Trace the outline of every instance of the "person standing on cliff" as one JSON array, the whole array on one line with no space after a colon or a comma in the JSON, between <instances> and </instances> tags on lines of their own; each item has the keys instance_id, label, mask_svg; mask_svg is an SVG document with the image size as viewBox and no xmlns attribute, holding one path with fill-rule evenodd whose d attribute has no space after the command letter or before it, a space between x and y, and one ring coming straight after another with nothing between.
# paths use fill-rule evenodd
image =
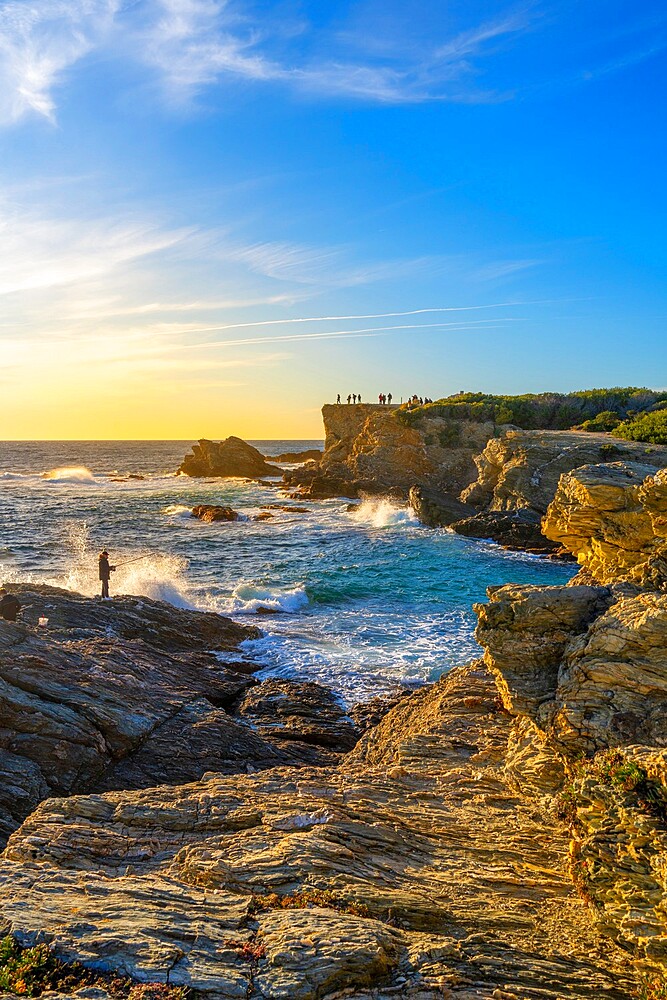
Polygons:
<instances>
[{"instance_id":1,"label":"person standing on cliff","mask_svg":"<svg viewBox=\"0 0 667 1000\"><path fill-rule=\"evenodd\" d=\"M357 394L357 401L360 405L362 401L361 394Z\"/></svg>"},{"instance_id":2,"label":"person standing on cliff","mask_svg":"<svg viewBox=\"0 0 667 1000\"><path fill-rule=\"evenodd\" d=\"M352 395L353 404L356 404L357 400L357 395L355 394Z\"/></svg>"},{"instance_id":3,"label":"person standing on cliff","mask_svg":"<svg viewBox=\"0 0 667 1000\"><path fill-rule=\"evenodd\" d=\"M390 406L392 402L392 398L393 398L391 393L388 393L387 396L387 401Z\"/></svg>"},{"instance_id":4,"label":"person standing on cliff","mask_svg":"<svg viewBox=\"0 0 667 1000\"><path fill-rule=\"evenodd\" d=\"M341 398L340 394L337 394L336 404L339 405L341 404Z\"/></svg>"},{"instance_id":5,"label":"person standing on cliff","mask_svg":"<svg viewBox=\"0 0 667 1000\"><path fill-rule=\"evenodd\" d=\"M109 599L109 581L111 573L117 568L109 564L109 554L107 550L103 550L100 554L99 559L99 578L102 584L101 591L102 598Z\"/></svg>"},{"instance_id":6,"label":"person standing on cliff","mask_svg":"<svg viewBox=\"0 0 667 1000\"><path fill-rule=\"evenodd\" d=\"M352 400L351 394L348 394L347 399L347 404L349 405L351 402L351 398Z\"/></svg>"}]
</instances>

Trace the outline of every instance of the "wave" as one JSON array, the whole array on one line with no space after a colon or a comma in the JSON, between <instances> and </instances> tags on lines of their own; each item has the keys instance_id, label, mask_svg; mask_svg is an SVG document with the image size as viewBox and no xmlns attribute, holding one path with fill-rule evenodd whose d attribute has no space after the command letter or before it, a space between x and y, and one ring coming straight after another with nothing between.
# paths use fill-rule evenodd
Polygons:
<instances>
[{"instance_id":1,"label":"wave","mask_svg":"<svg viewBox=\"0 0 667 1000\"><path fill-rule=\"evenodd\" d=\"M181 504L171 504L163 509L162 513L166 516L182 519L192 519L192 508L193 507Z\"/></svg>"},{"instance_id":2,"label":"wave","mask_svg":"<svg viewBox=\"0 0 667 1000\"><path fill-rule=\"evenodd\" d=\"M393 527L403 525L417 526L419 522L413 510L406 507L400 507L386 499L365 499L350 515L353 520L377 528Z\"/></svg>"},{"instance_id":3,"label":"wave","mask_svg":"<svg viewBox=\"0 0 667 1000\"><path fill-rule=\"evenodd\" d=\"M42 479L53 482L89 485L99 485L93 474L87 467L81 466L66 466L56 468L43 473Z\"/></svg>"},{"instance_id":4,"label":"wave","mask_svg":"<svg viewBox=\"0 0 667 1000\"><path fill-rule=\"evenodd\" d=\"M254 614L261 608L283 613L297 613L310 603L304 587L298 586L288 590L282 590L275 588L263 587L248 583L244 583L237 586L231 595L227 609L227 613L246 614Z\"/></svg>"},{"instance_id":5,"label":"wave","mask_svg":"<svg viewBox=\"0 0 667 1000\"><path fill-rule=\"evenodd\" d=\"M4 480L8 481L15 480L32 479L39 478L34 474L26 474L9 472L5 472L0 474L0 480Z\"/></svg>"}]
</instances>

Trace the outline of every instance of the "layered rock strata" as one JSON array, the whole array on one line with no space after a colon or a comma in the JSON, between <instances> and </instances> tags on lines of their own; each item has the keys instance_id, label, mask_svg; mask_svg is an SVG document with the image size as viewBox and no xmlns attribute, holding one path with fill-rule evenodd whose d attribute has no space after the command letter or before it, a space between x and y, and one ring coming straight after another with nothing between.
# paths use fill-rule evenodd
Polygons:
<instances>
[{"instance_id":1,"label":"layered rock strata","mask_svg":"<svg viewBox=\"0 0 667 1000\"><path fill-rule=\"evenodd\" d=\"M263 690L251 675L253 665L242 661L222 665L210 650L235 651L241 641L260 636L259 630L236 624L218 615L182 610L145 598L119 597L108 603L46 586L18 585L12 588L25 607L23 623L0 622L0 838L3 842L40 800L50 795L193 781L212 768L225 774L291 763L327 764L338 758L332 748L339 740L338 752L354 744L360 733L325 689L319 701L307 685L305 693L294 683L282 700L286 716L291 713L290 740L278 739L235 710L253 685ZM39 617L48 617L47 628L38 626ZM302 708L307 701L311 717Z\"/></svg>"},{"instance_id":2,"label":"layered rock strata","mask_svg":"<svg viewBox=\"0 0 667 1000\"><path fill-rule=\"evenodd\" d=\"M491 674L479 666L454 670L449 677L401 702L336 769L280 769L247 776L208 775L196 784L44 801L11 839L0 865L0 928L26 943L48 941L62 958L148 980L191 986L201 996L225 1000L323 1000L343 995L354 1000L531 997L554 1000L600 996L628 1000L636 975L590 926L585 907L565 872L567 840L541 812L514 791L505 773L505 751L512 721L499 702Z\"/></svg>"},{"instance_id":3,"label":"layered rock strata","mask_svg":"<svg viewBox=\"0 0 667 1000\"><path fill-rule=\"evenodd\" d=\"M544 519L543 530L548 537L568 548L593 578L603 583L624 580L643 586L662 589L667 585L667 470L658 470L646 464L614 463L608 465L586 466L562 478L555 496Z\"/></svg>"},{"instance_id":4,"label":"layered rock strata","mask_svg":"<svg viewBox=\"0 0 667 1000\"><path fill-rule=\"evenodd\" d=\"M326 436L324 452L319 461L284 475L288 485L299 487L302 494L317 497L386 493L393 490L401 498L405 499L411 486L418 485L448 493L453 498L475 478L474 456L499 429L492 422L448 421L440 417L424 416L418 427L406 426L396 408L362 404L354 406L325 405L322 410Z\"/></svg>"}]
</instances>

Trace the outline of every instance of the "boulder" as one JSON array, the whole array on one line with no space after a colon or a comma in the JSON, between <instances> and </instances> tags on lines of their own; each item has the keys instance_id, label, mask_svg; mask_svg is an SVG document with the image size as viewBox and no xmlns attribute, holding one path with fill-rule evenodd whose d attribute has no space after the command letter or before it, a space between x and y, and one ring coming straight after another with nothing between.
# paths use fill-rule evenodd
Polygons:
<instances>
[{"instance_id":1,"label":"boulder","mask_svg":"<svg viewBox=\"0 0 667 1000\"><path fill-rule=\"evenodd\" d=\"M255 689L247 692L238 709L239 716L252 724L258 732L275 740L305 742L342 752L353 748L360 735L360 731L346 713L340 702L331 690L317 683L276 679L267 679Z\"/></svg>"},{"instance_id":2,"label":"boulder","mask_svg":"<svg viewBox=\"0 0 667 1000\"><path fill-rule=\"evenodd\" d=\"M445 527L474 513L474 508L467 505L446 494L422 486L414 485L409 489L409 502L420 522L430 527Z\"/></svg>"},{"instance_id":3,"label":"boulder","mask_svg":"<svg viewBox=\"0 0 667 1000\"><path fill-rule=\"evenodd\" d=\"M192 447L192 453L186 456L178 470L179 473L194 477L243 477L254 478L268 476L281 476L282 470L277 466L269 464L258 450L237 437L231 436L221 442L214 442L204 439Z\"/></svg>"},{"instance_id":4,"label":"boulder","mask_svg":"<svg viewBox=\"0 0 667 1000\"><path fill-rule=\"evenodd\" d=\"M220 521L230 522L239 520L239 513L228 506L210 505L205 504L195 506L192 510L192 516L206 523L210 523Z\"/></svg>"},{"instance_id":5,"label":"boulder","mask_svg":"<svg viewBox=\"0 0 667 1000\"><path fill-rule=\"evenodd\" d=\"M14 833L0 862L0 928L27 945L45 941L60 958L136 979L192 988L203 1000L325 1000L343 995L354 1000L370 1000L540 996L543 1000L628 999L638 981L625 959L606 949L565 872L566 838L545 812L526 805L506 779L504 752L512 720L500 705L491 675L479 664L453 671L447 678L401 701L335 770L282 768L249 775L208 774L197 783L47 800Z\"/></svg>"},{"instance_id":6,"label":"boulder","mask_svg":"<svg viewBox=\"0 0 667 1000\"><path fill-rule=\"evenodd\" d=\"M453 531L464 536L491 540L510 550L526 551L542 555L567 555L562 545L545 537L541 528L541 517L537 512L525 508L515 511L486 511L452 522L451 527Z\"/></svg>"}]
</instances>

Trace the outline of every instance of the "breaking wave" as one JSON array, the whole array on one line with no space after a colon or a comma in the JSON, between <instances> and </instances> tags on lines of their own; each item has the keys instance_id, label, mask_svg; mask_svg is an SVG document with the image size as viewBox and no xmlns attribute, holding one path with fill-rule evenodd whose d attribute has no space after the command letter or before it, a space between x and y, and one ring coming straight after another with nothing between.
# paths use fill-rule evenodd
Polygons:
<instances>
[{"instance_id":1,"label":"breaking wave","mask_svg":"<svg viewBox=\"0 0 667 1000\"><path fill-rule=\"evenodd\" d=\"M365 499L350 515L352 519L360 523L376 528L383 528L404 525L418 526L419 522L412 509L398 506L386 499Z\"/></svg>"},{"instance_id":2,"label":"breaking wave","mask_svg":"<svg viewBox=\"0 0 667 1000\"><path fill-rule=\"evenodd\" d=\"M226 610L228 613L245 614L257 613L258 609L263 608L282 613L295 613L301 610L309 604L309 599L304 588L300 586L287 590L273 589L248 583L244 583L237 586L232 593Z\"/></svg>"},{"instance_id":3,"label":"breaking wave","mask_svg":"<svg viewBox=\"0 0 667 1000\"><path fill-rule=\"evenodd\" d=\"M89 485L99 485L92 472L87 468L83 466L66 466L64 467L59 467L43 473L42 477L44 480L61 483Z\"/></svg>"}]
</instances>

